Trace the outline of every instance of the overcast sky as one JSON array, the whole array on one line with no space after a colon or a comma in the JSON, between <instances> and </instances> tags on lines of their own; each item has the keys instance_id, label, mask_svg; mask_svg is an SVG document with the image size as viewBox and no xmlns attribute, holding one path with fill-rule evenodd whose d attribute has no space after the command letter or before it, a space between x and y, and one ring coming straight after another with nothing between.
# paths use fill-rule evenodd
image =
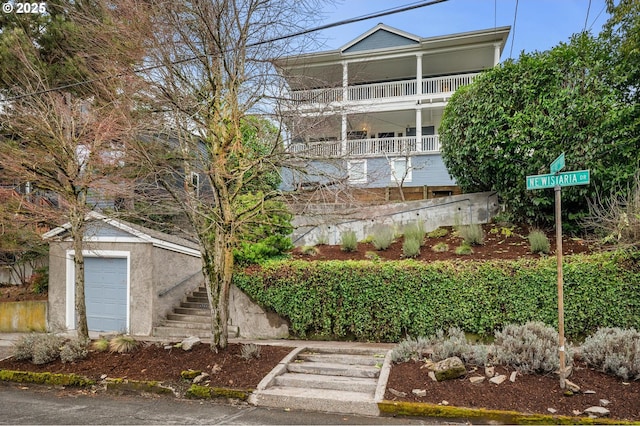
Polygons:
<instances>
[{"instance_id":1,"label":"overcast sky","mask_svg":"<svg viewBox=\"0 0 640 426\"><path fill-rule=\"evenodd\" d=\"M328 50L337 49L351 41L381 22L388 25L421 37L437 36L504 26L512 26L501 60L511 57L517 57L521 52L544 51L562 42L568 41L571 35L584 29L587 20L586 28L597 34L608 17L605 8L605 0L448 0L446 2L409 11L346 25L322 31L319 36L325 41L325 46L317 50ZM403 0L338 0L335 4L325 7L323 24L330 23L402 6L422 3L421 1Z\"/></svg>"}]
</instances>

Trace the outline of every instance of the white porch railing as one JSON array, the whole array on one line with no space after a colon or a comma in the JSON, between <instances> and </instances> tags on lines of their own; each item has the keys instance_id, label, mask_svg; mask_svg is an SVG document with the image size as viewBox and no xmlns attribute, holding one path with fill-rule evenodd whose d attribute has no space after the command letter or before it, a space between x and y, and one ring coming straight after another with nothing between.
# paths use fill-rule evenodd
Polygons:
<instances>
[{"instance_id":1,"label":"white porch railing","mask_svg":"<svg viewBox=\"0 0 640 426\"><path fill-rule=\"evenodd\" d=\"M479 73L471 73L456 75L422 79L422 92L417 94L417 80L407 80L349 86L347 90L347 101L360 101L378 99L447 93L453 92L459 88L472 82ZM328 88L324 89L303 90L290 92L291 101L298 103L327 104L333 102L339 102L343 100L343 88Z\"/></svg>"},{"instance_id":2,"label":"white porch railing","mask_svg":"<svg viewBox=\"0 0 640 426\"><path fill-rule=\"evenodd\" d=\"M290 152L306 157L317 158L328 158L343 157L347 158L358 157L372 157L402 155L408 155L420 153L436 153L440 152L440 148L439 135L426 135L421 137L421 143L417 144L417 137L398 137L369 139L347 140L346 145L346 152L342 153L342 143L338 141L305 143L298 143L292 144L289 148Z\"/></svg>"}]
</instances>

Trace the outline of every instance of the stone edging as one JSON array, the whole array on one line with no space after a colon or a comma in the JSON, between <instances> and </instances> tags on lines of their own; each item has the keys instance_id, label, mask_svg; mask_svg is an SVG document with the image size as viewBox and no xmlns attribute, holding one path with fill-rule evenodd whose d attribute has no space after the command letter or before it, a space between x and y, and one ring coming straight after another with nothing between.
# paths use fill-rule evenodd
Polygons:
<instances>
[{"instance_id":1,"label":"stone edging","mask_svg":"<svg viewBox=\"0 0 640 426\"><path fill-rule=\"evenodd\" d=\"M477 419L486 423L493 422L499 422L505 424L581 424L585 425L600 424L638 424L634 422L601 418L593 419L589 418L538 414L526 414L510 411L465 408L422 403L401 402L384 400L377 403L381 415L393 416L397 415L431 417L454 419ZM41 384L55 386L91 387L101 383L73 374L60 374L5 370L0 370L0 381ZM135 393L155 393L155 394L180 396L177 391L157 381L139 381L124 379L107 379L103 382L108 391ZM199 399L208 399L220 397L247 400L255 391L251 389L244 390L216 387L211 388L197 385L192 385L183 396L190 398Z\"/></svg>"}]
</instances>

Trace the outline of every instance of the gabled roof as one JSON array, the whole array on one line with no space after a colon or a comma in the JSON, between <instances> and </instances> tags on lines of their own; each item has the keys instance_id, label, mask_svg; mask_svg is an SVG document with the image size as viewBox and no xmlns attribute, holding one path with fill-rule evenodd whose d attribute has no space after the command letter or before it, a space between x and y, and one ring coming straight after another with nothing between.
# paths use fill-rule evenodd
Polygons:
<instances>
[{"instance_id":1,"label":"gabled roof","mask_svg":"<svg viewBox=\"0 0 640 426\"><path fill-rule=\"evenodd\" d=\"M177 252L197 257L202 257L198 244L188 240L127 222L111 218L97 212L92 211L86 215L85 220L90 223L102 222L105 226L99 230L108 232L102 232L103 235L88 235L85 233L84 241L106 242L140 242L150 243L155 247ZM43 235L44 240L48 240L56 238L63 240L71 226L69 222L59 227L53 229ZM91 229L89 225L87 228Z\"/></svg>"},{"instance_id":2,"label":"gabled roof","mask_svg":"<svg viewBox=\"0 0 640 426\"><path fill-rule=\"evenodd\" d=\"M421 39L420 37L400 30L381 23L380 23L357 38L351 41L339 49L343 53L358 51L381 49L392 47L419 44Z\"/></svg>"}]
</instances>

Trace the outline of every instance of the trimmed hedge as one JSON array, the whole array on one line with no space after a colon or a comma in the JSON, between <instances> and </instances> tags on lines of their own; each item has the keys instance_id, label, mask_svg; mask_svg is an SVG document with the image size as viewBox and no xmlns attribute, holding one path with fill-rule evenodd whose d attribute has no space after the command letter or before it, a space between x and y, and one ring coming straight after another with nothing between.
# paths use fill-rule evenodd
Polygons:
<instances>
[{"instance_id":1,"label":"trimmed hedge","mask_svg":"<svg viewBox=\"0 0 640 426\"><path fill-rule=\"evenodd\" d=\"M259 304L289 319L292 333L301 337L317 337L396 342L407 335L414 336L432 335L437 330L457 326L466 332L488 335L508 324L519 324L537 320L557 328L557 282L555 257L514 261L462 262L454 264L449 262L423 263L411 260L382 262L360 261L284 261L271 263L234 274L234 283ZM598 327L640 328L640 275L632 269L638 268L638 260L627 254L604 253L595 255L565 256L564 272L565 334L575 338L595 332Z\"/></svg>"}]
</instances>

